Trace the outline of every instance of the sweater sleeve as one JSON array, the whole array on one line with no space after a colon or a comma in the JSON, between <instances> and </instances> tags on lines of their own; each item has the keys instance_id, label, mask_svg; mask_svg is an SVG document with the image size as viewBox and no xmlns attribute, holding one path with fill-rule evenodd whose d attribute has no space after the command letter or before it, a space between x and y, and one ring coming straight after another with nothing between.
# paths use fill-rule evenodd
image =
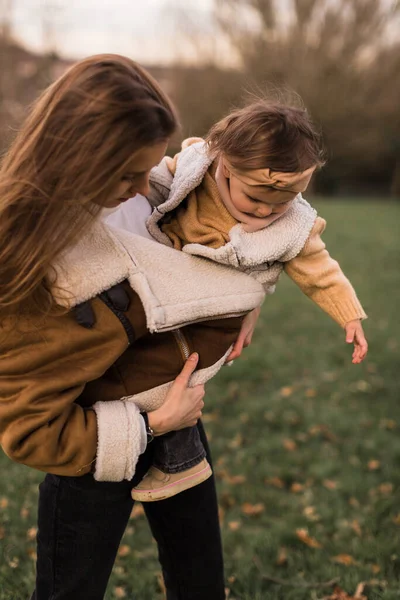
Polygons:
<instances>
[{"instance_id":1,"label":"sweater sleeve","mask_svg":"<svg viewBox=\"0 0 400 600\"><path fill-rule=\"evenodd\" d=\"M284 268L289 277L299 286L301 290L340 325L344 327L347 322L357 319L365 319L366 315L349 280L344 275L337 261L332 258L326 248L325 244L320 237L326 226L325 220L318 217L303 249L295 258L285 263Z\"/></svg>"},{"instance_id":2,"label":"sweater sleeve","mask_svg":"<svg viewBox=\"0 0 400 600\"><path fill-rule=\"evenodd\" d=\"M45 323L19 321L17 328L2 331L0 346L0 442L4 451L12 460L48 473L69 476L79 476L94 470L96 479L114 481L132 478L141 448L141 417L135 404L119 399L107 402L96 402L93 408L84 408L77 402L87 382L100 378L128 346L126 335L118 320L98 298L92 304L97 324L90 330L78 325L71 313L55 317L46 317Z\"/></svg>"}]
</instances>

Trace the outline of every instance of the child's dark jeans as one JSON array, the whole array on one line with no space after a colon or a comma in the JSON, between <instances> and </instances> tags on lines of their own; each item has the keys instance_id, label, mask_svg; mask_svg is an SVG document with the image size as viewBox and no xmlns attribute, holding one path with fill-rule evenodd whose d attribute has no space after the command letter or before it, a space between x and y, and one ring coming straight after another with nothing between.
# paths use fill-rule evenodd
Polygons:
<instances>
[{"instance_id":1,"label":"child's dark jeans","mask_svg":"<svg viewBox=\"0 0 400 600\"><path fill-rule=\"evenodd\" d=\"M200 463L206 456L206 452L201 441L198 428L195 426L177 431L174 431L159 437L154 438L153 442L154 446L154 466L166 473L179 473L191 468Z\"/></svg>"}]
</instances>

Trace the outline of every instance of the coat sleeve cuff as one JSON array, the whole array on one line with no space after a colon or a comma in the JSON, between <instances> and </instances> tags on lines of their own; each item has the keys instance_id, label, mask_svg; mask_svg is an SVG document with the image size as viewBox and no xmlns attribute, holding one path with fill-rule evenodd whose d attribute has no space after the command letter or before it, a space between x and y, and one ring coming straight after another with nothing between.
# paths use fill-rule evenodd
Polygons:
<instances>
[{"instance_id":1,"label":"coat sleeve cuff","mask_svg":"<svg viewBox=\"0 0 400 600\"><path fill-rule=\"evenodd\" d=\"M93 405L97 420L97 427L98 431L96 465L94 477L97 481L103 481L118 482L124 480L131 480L134 475L138 458L143 448L142 418L139 413L139 409L133 402L116 400L118 401L98 402Z\"/></svg>"}]
</instances>

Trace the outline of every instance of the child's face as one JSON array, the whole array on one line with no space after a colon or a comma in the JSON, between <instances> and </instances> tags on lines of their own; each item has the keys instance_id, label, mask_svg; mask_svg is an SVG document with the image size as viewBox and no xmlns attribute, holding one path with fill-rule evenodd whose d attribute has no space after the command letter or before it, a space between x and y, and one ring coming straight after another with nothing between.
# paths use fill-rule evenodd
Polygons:
<instances>
[{"instance_id":1,"label":"child's face","mask_svg":"<svg viewBox=\"0 0 400 600\"><path fill-rule=\"evenodd\" d=\"M286 213L297 194L298 193L282 190L278 190L272 187L265 185L250 185L243 182L233 174L229 172L229 183L231 200L237 210L253 217L264 218L274 214L280 215Z\"/></svg>"}]
</instances>

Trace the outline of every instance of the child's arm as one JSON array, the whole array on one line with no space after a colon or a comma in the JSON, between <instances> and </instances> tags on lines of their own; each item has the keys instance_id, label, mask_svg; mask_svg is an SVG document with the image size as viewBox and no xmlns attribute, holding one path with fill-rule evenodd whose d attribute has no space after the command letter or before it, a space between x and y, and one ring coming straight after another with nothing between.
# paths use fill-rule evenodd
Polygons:
<instances>
[{"instance_id":1,"label":"child's arm","mask_svg":"<svg viewBox=\"0 0 400 600\"><path fill-rule=\"evenodd\" d=\"M360 320L367 317L349 280L344 275L337 261L331 258L320 236L325 229L326 223L322 218L318 217L303 249L295 258L285 263L284 268L289 277L299 286L301 290L317 304L342 327L346 330L346 342L354 344L353 363L359 363L366 357L368 347Z\"/></svg>"}]
</instances>

